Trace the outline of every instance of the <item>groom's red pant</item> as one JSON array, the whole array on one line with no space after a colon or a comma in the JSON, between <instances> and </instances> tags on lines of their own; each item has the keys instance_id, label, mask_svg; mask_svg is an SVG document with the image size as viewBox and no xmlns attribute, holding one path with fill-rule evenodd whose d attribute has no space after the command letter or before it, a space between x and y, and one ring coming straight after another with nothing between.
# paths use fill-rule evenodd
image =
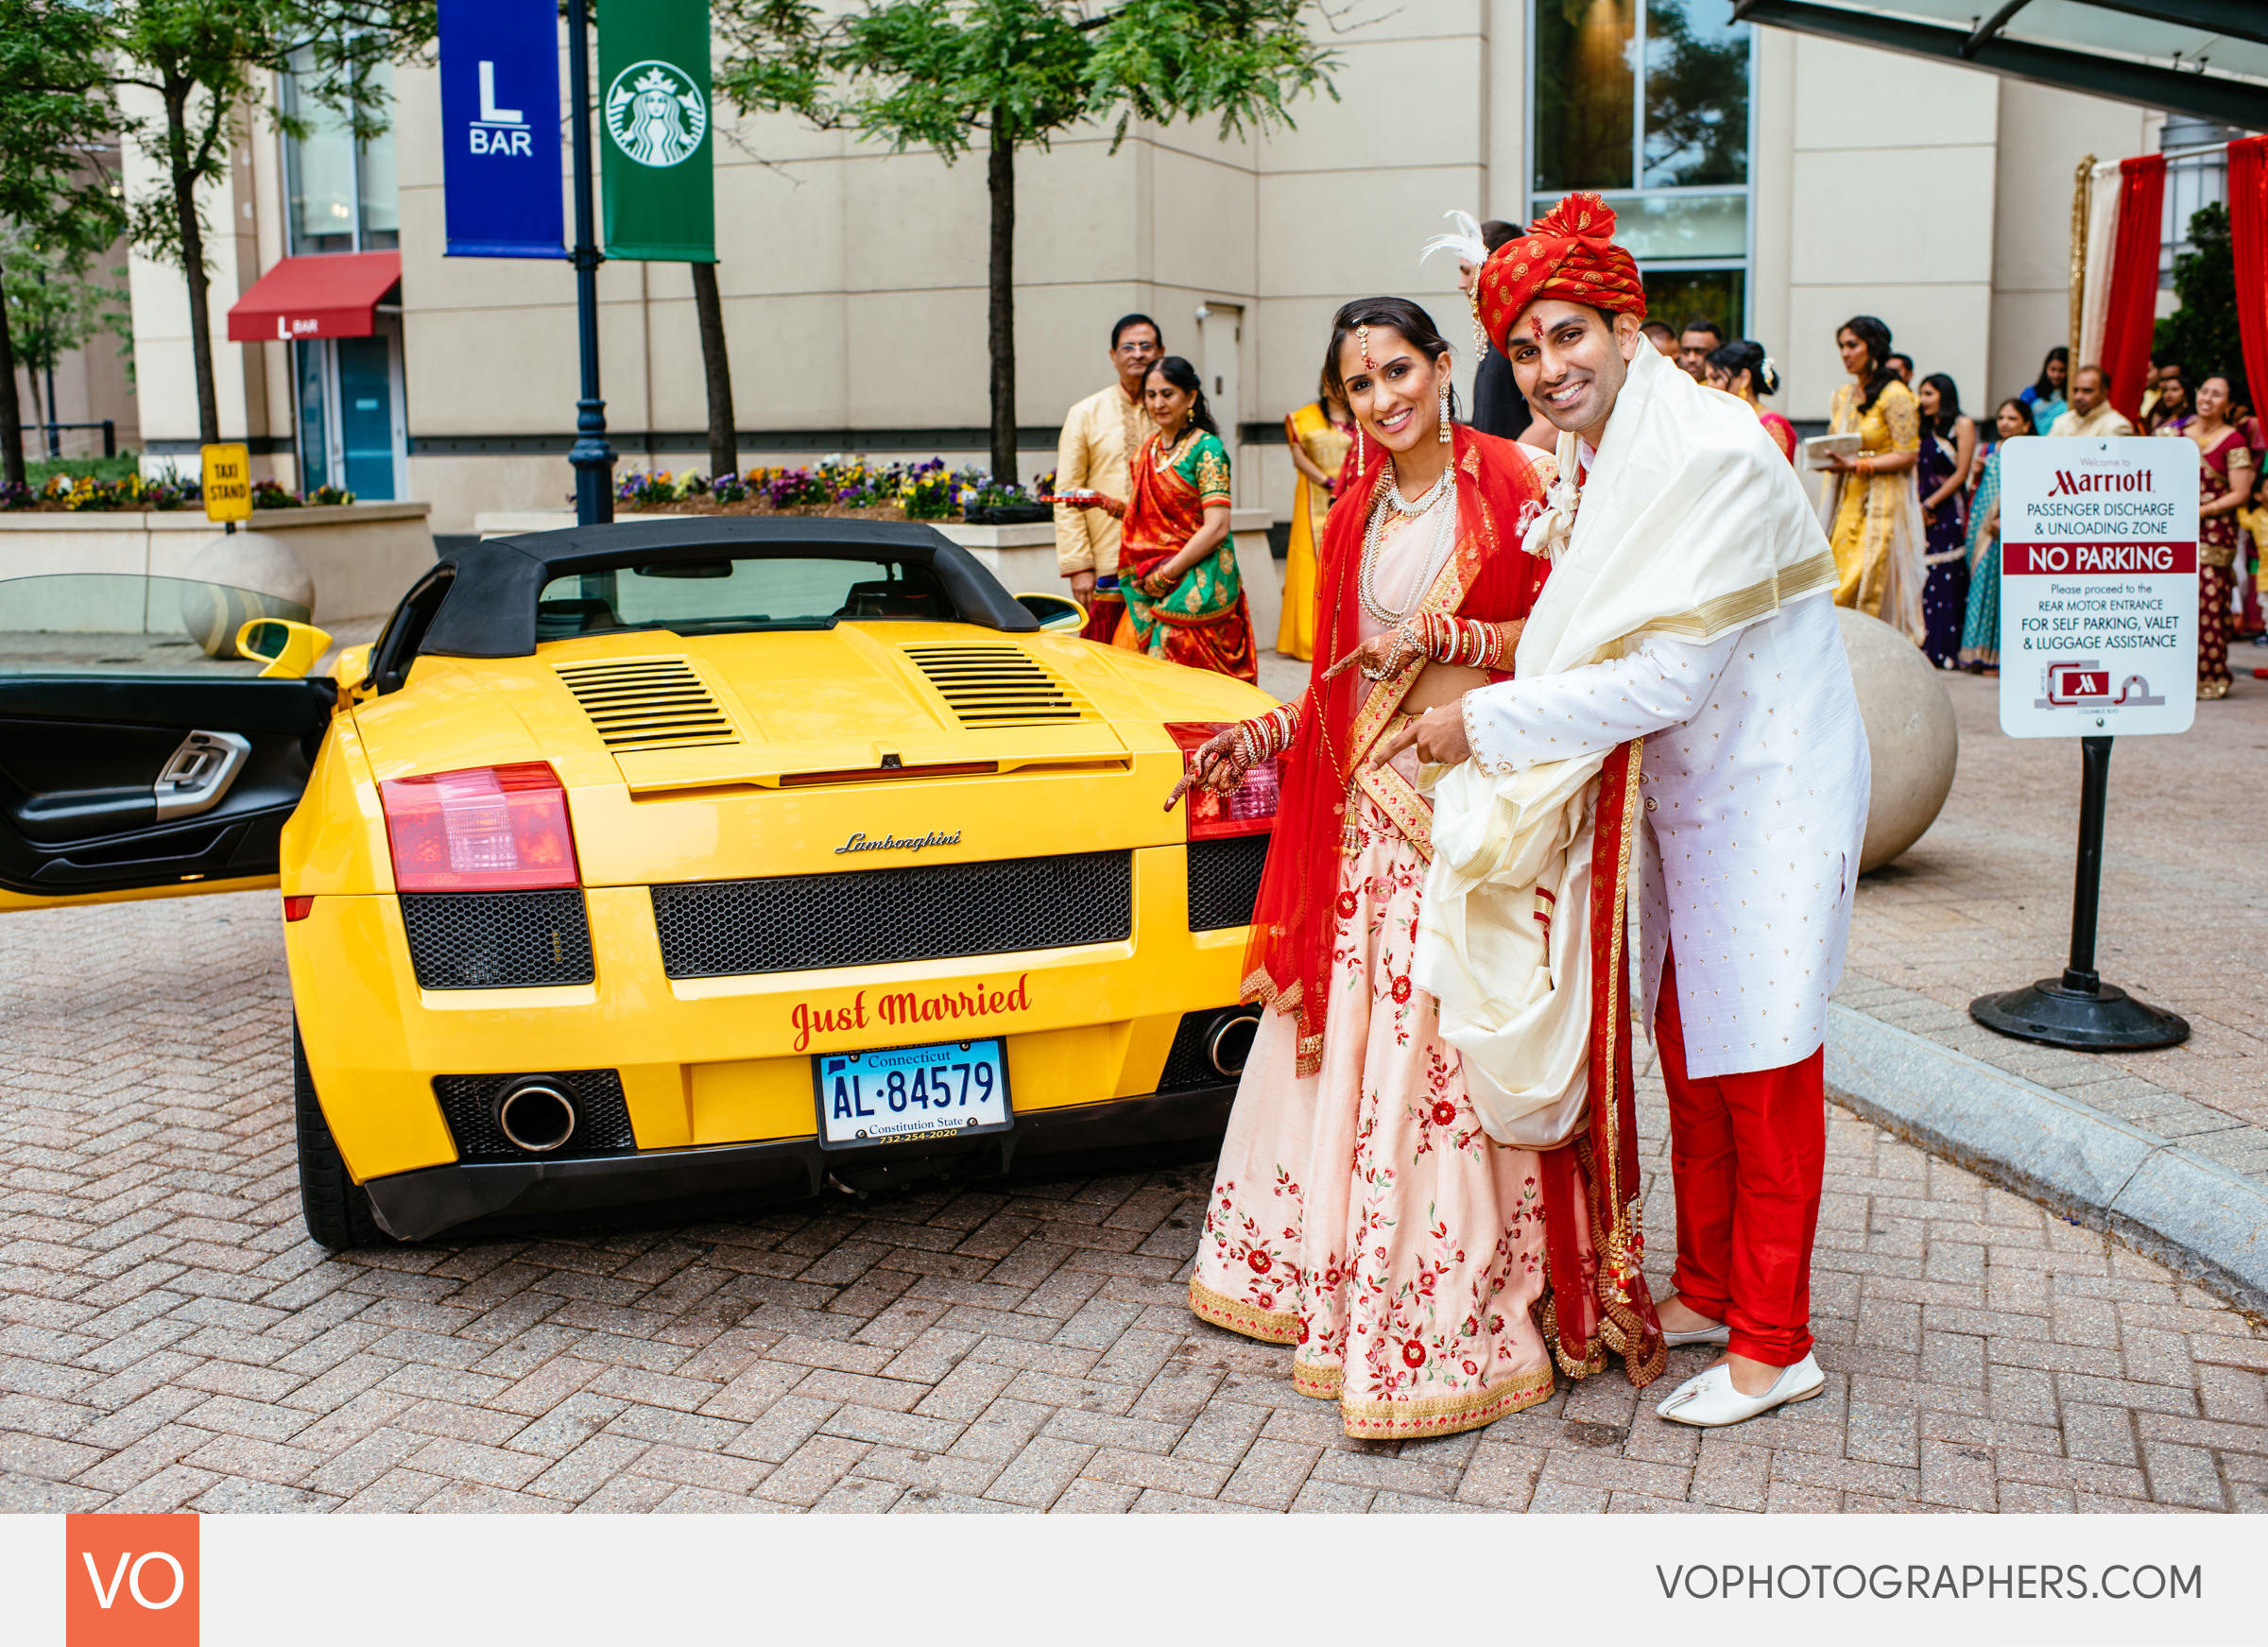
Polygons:
<instances>
[{"instance_id":1,"label":"groom's red pant","mask_svg":"<svg viewBox=\"0 0 2268 1647\"><path fill-rule=\"evenodd\" d=\"M1781 1068L1710 1077L1689 1075L1672 957L1665 960L1656 1015L1656 1040L1667 1088L1676 1209L1677 1255L1674 1281L1677 1296L1693 1311L1729 1325L1729 1351L1772 1365L1792 1365L1811 1350L1809 1280L1824 1170L1823 1049Z\"/></svg>"}]
</instances>

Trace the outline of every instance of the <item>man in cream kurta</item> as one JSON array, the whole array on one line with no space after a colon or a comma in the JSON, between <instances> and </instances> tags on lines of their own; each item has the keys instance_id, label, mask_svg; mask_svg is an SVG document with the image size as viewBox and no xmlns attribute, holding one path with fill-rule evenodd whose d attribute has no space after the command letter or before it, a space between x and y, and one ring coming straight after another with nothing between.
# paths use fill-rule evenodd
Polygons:
<instances>
[{"instance_id":1,"label":"man in cream kurta","mask_svg":"<svg viewBox=\"0 0 2268 1647\"><path fill-rule=\"evenodd\" d=\"M2042 434L2059 437L2126 437L2137 433L2132 423L2109 403L2107 378L2102 368L2090 365L2080 368L2072 376L2070 405Z\"/></svg>"},{"instance_id":2,"label":"man in cream kurta","mask_svg":"<svg viewBox=\"0 0 2268 1647\"><path fill-rule=\"evenodd\" d=\"M1667 1342L1726 1345L1727 1360L1684 1384L1658 1411L1677 1422L1722 1425L1819 1392L1825 1380L1810 1351L1808 1278L1824 1165L1822 1053L1828 1004L1841 970L1869 797L1871 765L1831 597L1832 555L1793 472L1737 403L1685 378L1643 343L1643 295L1604 204L1579 195L1494 258L1485 276L1484 317L1531 402L1560 429L1560 485L1526 544L1554 564L1518 648L1514 678L1478 689L1417 724L1420 757L1457 769L1436 793L1435 846L1479 774L1511 797L1530 773L1641 741L1640 858L1644 1021L1652 1025L1669 1094L1678 1210L1677 1295L1660 1309Z\"/></svg>"},{"instance_id":3,"label":"man in cream kurta","mask_svg":"<svg viewBox=\"0 0 2268 1647\"><path fill-rule=\"evenodd\" d=\"M1157 426L1143 403L1144 378L1162 354L1161 334L1148 316L1128 315L1113 326L1110 359L1118 381L1072 406L1060 433L1056 481L1057 491L1091 489L1122 499L1130 495L1129 464ZM1073 596L1089 609L1088 638L1109 642L1124 607L1116 591L1121 522L1103 509L1057 506L1054 512L1059 572L1071 584Z\"/></svg>"}]
</instances>

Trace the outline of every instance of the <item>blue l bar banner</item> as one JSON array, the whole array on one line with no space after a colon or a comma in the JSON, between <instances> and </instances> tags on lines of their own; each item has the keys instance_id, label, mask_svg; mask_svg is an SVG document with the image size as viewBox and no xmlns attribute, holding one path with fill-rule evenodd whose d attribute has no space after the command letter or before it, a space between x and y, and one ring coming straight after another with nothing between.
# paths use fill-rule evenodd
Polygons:
<instances>
[{"instance_id":1,"label":"blue l bar banner","mask_svg":"<svg viewBox=\"0 0 2268 1647\"><path fill-rule=\"evenodd\" d=\"M558 23L556 0L438 0L438 27L443 124L446 256L565 258Z\"/></svg>"}]
</instances>

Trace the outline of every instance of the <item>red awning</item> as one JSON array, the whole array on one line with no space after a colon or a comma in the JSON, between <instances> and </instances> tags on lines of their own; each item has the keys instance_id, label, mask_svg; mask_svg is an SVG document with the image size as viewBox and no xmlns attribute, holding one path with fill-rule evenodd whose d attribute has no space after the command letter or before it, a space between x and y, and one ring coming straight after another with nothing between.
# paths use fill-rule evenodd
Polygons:
<instances>
[{"instance_id":1,"label":"red awning","mask_svg":"<svg viewBox=\"0 0 2268 1647\"><path fill-rule=\"evenodd\" d=\"M373 308L401 279L401 255L397 250L286 257L263 275L228 312L228 340L241 342L369 335L374 332Z\"/></svg>"}]
</instances>

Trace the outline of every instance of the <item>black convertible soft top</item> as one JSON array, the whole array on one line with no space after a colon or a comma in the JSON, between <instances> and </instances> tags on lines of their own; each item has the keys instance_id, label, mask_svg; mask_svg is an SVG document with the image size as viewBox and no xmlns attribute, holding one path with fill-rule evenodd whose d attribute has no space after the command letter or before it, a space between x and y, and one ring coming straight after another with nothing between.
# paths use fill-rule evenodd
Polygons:
<instances>
[{"instance_id":1,"label":"black convertible soft top","mask_svg":"<svg viewBox=\"0 0 2268 1647\"><path fill-rule=\"evenodd\" d=\"M967 623L1005 632L1035 632L1040 626L975 558L926 523L805 517L711 517L684 516L565 529L480 541L438 558L454 575L446 596L417 650L421 654L481 658L525 657L535 651L539 593L552 578L580 572L679 560L827 558L888 559L928 568Z\"/></svg>"}]
</instances>

